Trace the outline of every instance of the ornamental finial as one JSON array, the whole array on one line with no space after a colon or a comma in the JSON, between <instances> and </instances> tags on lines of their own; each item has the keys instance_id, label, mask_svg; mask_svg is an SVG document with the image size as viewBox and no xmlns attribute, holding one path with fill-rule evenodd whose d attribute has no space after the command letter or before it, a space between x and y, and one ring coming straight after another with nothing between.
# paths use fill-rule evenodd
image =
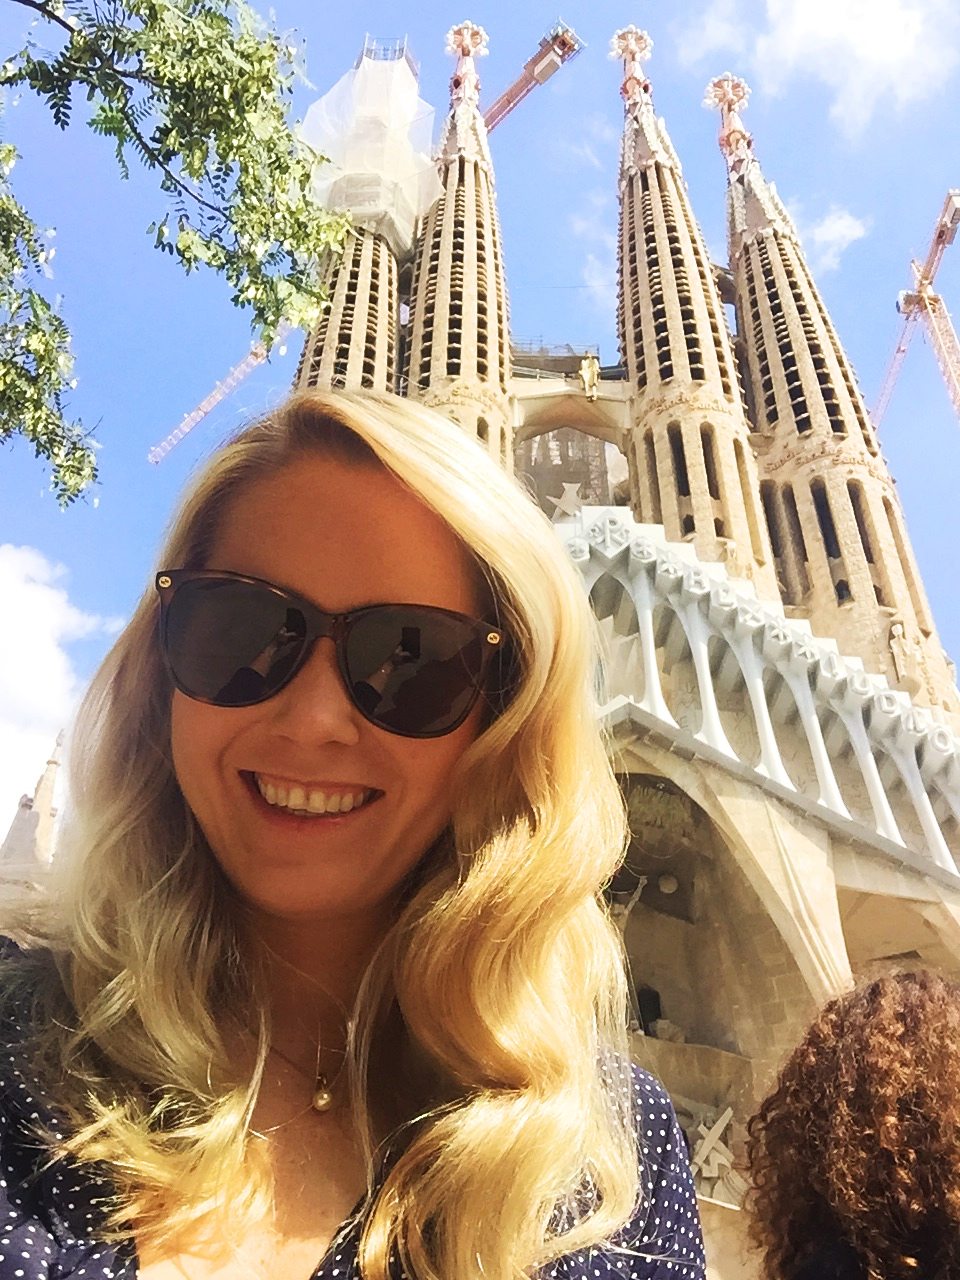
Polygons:
<instances>
[{"instance_id":1,"label":"ornamental finial","mask_svg":"<svg viewBox=\"0 0 960 1280\"><path fill-rule=\"evenodd\" d=\"M721 125L718 142L732 174L739 174L752 157L752 139L742 122L740 113L748 104L750 89L745 81L728 71L710 81L707 87L703 105L708 108L719 108L721 115Z\"/></svg>"},{"instance_id":2,"label":"ornamental finial","mask_svg":"<svg viewBox=\"0 0 960 1280\"><path fill-rule=\"evenodd\" d=\"M467 19L451 28L446 35L446 52L458 58L456 70L451 80L451 99L453 107L467 103L477 107L479 103L480 81L474 63L474 57L485 56L488 52L488 37L484 28Z\"/></svg>"},{"instance_id":3,"label":"ornamental finial","mask_svg":"<svg viewBox=\"0 0 960 1280\"><path fill-rule=\"evenodd\" d=\"M624 77L621 89L621 94L627 107L650 97L651 85L643 73L642 64L652 55L653 41L647 32L639 29L633 24L617 31L612 38L610 46L610 57L624 60Z\"/></svg>"}]
</instances>

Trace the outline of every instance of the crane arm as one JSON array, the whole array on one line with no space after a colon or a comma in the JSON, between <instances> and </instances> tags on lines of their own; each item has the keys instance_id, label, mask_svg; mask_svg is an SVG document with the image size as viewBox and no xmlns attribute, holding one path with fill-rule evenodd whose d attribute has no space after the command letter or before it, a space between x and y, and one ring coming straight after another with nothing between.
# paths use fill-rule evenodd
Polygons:
<instances>
[{"instance_id":1,"label":"crane arm","mask_svg":"<svg viewBox=\"0 0 960 1280\"><path fill-rule=\"evenodd\" d=\"M563 22L559 22L556 26L544 35L536 52L525 64L519 77L485 112L484 119L488 132L495 127L535 88L546 81L565 63L577 55L583 49L583 43L572 29Z\"/></svg>"},{"instance_id":2,"label":"crane arm","mask_svg":"<svg viewBox=\"0 0 960 1280\"><path fill-rule=\"evenodd\" d=\"M943 208L937 222L927 257L918 274L917 284L919 289L932 286L946 247L954 241L960 222L960 189L951 189L947 194Z\"/></svg>"},{"instance_id":3,"label":"crane arm","mask_svg":"<svg viewBox=\"0 0 960 1280\"><path fill-rule=\"evenodd\" d=\"M955 411L960 417L960 343L948 312L942 298L938 295L928 292L922 296L922 314L932 346L947 387Z\"/></svg>"},{"instance_id":4,"label":"crane arm","mask_svg":"<svg viewBox=\"0 0 960 1280\"><path fill-rule=\"evenodd\" d=\"M163 441L149 450L147 457L150 463L157 464L219 403L224 399L260 364L267 359L268 351L264 344L258 342L245 358L232 368L224 379L216 384L214 388L180 423ZM291 329L285 322L278 327L277 341L281 341Z\"/></svg>"},{"instance_id":5,"label":"crane arm","mask_svg":"<svg viewBox=\"0 0 960 1280\"><path fill-rule=\"evenodd\" d=\"M892 357L872 416L874 427L878 427L889 403L917 318L922 316L955 409L960 416L960 348L954 328L941 298L933 292L933 283L947 246L953 242L960 227L960 189L951 189L947 193L926 258L922 265L916 261L911 263L915 281L915 291L900 293L897 308L905 317L900 339Z\"/></svg>"},{"instance_id":6,"label":"crane arm","mask_svg":"<svg viewBox=\"0 0 960 1280\"><path fill-rule=\"evenodd\" d=\"M904 315L904 321L899 340L888 366L881 391L871 416L875 430L878 428L889 404L900 370L916 326L915 323L918 312L914 306L907 310L902 302L897 305Z\"/></svg>"}]
</instances>

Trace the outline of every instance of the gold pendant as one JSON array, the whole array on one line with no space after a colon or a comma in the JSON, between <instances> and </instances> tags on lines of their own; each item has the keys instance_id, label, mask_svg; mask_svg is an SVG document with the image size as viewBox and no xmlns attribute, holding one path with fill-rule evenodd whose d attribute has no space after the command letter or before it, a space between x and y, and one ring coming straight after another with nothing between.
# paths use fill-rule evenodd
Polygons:
<instances>
[{"instance_id":1,"label":"gold pendant","mask_svg":"<svg viewBox=\"0 0 960 1280\"><path fill-rule=\"evenodd\" d=\"M312 1109L318 1113L324 1113L330 1110L335 1102L325 1075L318 1075L311 1103Z\"/></svg>"}]
</instances>

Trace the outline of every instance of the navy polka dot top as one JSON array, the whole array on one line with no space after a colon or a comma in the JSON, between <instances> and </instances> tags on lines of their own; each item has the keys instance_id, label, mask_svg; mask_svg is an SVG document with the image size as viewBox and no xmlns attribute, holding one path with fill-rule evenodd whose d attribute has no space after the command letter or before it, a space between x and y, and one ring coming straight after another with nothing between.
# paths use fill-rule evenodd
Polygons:
<instances>
[{"instance_id":1,"label":"navy polka dot top","mask_svg":"<svg viewBox=\"0 0 960 1280\"><path fill-rule=\"evenodd\" d=\"M100 1236L111 1185L105 1173L62 1160L50 1167L36 1134L38 1125L59 1136L55 1113L40 1100L40 1090L31 1079L26 1053L17 1045L24 1029L8 1023L0 1056L0 1280L133 1280L139 1274L134 1242L105 1243ZM685 1145L669 1099L655 1078L633 1067L632 1082L641 1152L643 1207L613 1241L563 1257L543 1270L540 1280L704 1280L705 1270L700 1224ZM362 1222L353 1222L338 1234L310 1280L359 1280L356 1253Z\"/></svg>"}]
</instances>

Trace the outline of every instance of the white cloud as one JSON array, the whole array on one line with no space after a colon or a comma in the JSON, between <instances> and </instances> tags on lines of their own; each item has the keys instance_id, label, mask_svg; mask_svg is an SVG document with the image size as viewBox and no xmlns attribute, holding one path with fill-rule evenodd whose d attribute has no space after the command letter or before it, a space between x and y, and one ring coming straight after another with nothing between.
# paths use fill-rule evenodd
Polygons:
<instances>
[{"instance_id":1,"label":"white cloud","mask_svg":"<svg viewBox=\"0 0 960 1280\"><path fill-rule=\"evenodd\" d=\"M679 35L681 55L688 65L701 64L708 55L736 54L759 90L771 95L785 92L798 80L809 94L811 83L818 81L830 92L830 114L842 132L851 137L861 134L879 109L891 104L898 109L937 97L960 62L960 10L954 0L762 0L713 0Z\"/></svg>"},{"instance_id":2,"label":"white cloud","mask_svg":"<svg viewBox=\"0 0 960 1280\"><path fill-rule=\"evenodd\" d=\"M617 291L617 237L611 229L612 216L611 211L612 198L606 191L594 191L586 194L582 207L570 216L571 230L581 246L579 277L588 297L599 313L609 317L616 307Z\"/></svg>"},{"instance_id":3,"label":"white cloud","mask_svg":"<svg viewBox=\"0 0 960 1280\"><path fill-rule=\"evenodd\" d=\"M844 253L850 246L867 235L871 228L871 220L859 218L847 209L834 204L821 217L813 218L804 204L799 201L787 201L788 211L796 227L814 275L821 275L837 269Z\"/></svg>"},{"instance_id":4,"label":"white cloud","mask_svg":"<svg viewBox=\"0 0 960 1280\"><path fill-rule=\"evenodd\" d=\"M67 572L33 547L0 544L0 597L4 604L5 625L0 628L0 843L5 836L22 794L32 792L58 735L70 719L82 688L68 650L71 642L91 636L114 634L122 624L119 619L107 619L84 612L71 603L63 583Z\"/></svg>"},{"instance_id":5,"label":"white cloud","mask_svg":"<svg viewBox=\"0 0 960 1280\"><path fill-rule=\"evenodd\" d=\"M844 208L833 205L823 217L811 225L798 224L798 229L810 260L811 270L816 274L823 274L834 270L839 266L842 255L850 245L866 236L870 228L870 222L857 217Z\"/></svg>"},{"instance_id":6,"label":"white cloud","mask_svg":"<svg viewBox=\"0 0 960 1280\"><path fill-rule=\"evenodd\" d=\"M696 66L712 54L723 52L741 55L747 50L749 27L742 19L740 0L713 0L687 27L682 29L679 40L679 60L683 66Z\"/></svg>"}]
</instances>

